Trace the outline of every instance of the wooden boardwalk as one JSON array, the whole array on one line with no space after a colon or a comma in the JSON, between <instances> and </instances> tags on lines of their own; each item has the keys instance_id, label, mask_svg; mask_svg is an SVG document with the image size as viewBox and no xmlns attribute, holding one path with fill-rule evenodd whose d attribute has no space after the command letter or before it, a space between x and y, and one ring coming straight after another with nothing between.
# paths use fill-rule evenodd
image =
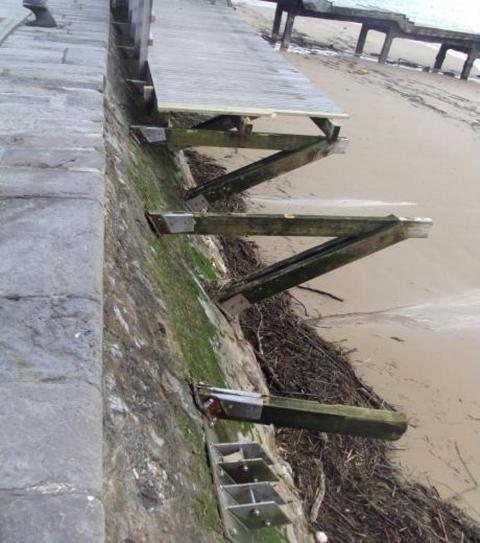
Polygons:
<instances>
[{"instance_id":1,"label":"wooden boardwalk","mask_svg":"<svg viewBox=\"0 0 480 543\"><path fill-rule=\"evenodd\" d=\"M153 0L155 19L150 28L154 44L149 47L148 61L156 94L157 104L159 111L191 111L210 114L226 114L246 116L295 115L326 118L345 117L344 111L302 74L292 66L235 13L231 7L206 0Z\"/></svg>"}]
</instances>

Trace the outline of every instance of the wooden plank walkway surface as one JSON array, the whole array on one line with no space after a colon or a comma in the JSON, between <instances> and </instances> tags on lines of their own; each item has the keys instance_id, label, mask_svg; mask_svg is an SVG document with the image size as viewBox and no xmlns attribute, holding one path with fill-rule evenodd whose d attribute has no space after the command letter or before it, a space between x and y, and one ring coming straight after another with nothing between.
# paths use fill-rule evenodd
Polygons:
<instances>
[{"instance_id":1,"label":"wooden plank walkway surface","mask_svg":"<svg viewBox=\"0 0 480 543\"><path fill-rule=\"evenodd\" d=\"M329 118L346 117L342 109L301 73L293 67L228 6L206 0L153 0L155 19L151 26L152 44L149 48L148 60L153 82L156 92L157 106L160 111L191 111L209 114L229 114L246 116L295 115Z\"/></svg>"}]
</instances>

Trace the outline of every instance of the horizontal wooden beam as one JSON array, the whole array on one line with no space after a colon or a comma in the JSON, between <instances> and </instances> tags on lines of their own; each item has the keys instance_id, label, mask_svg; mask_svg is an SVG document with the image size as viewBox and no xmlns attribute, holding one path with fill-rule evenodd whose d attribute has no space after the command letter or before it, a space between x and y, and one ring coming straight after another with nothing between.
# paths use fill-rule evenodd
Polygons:
<instances>
[{"instance_id":1,"label":"horizontal wooden beam","mask_svg":"<svg viewBox=\"0 0 480 543\"><path fill-rule=\"evenodd\" d=\"M157 234L183 234L237 236L249 235L256 236L303 236L340 237L362 235L383 225L390 225L401 224L406 238L426 238L432 223L431 219L425 218L406 218L393 215L381 217L314 215L230 213L148 212L147 217Z\"/></svg>"},{"instance_id":2,"label":"horizontal wooden beam","mask_svg":"<svg viewBox=\"0 0 480 543\"><path fill-rule=\"evenodd\" d=\"M197 404L204 414L211 419L222 419L251 422L261 424L272 424L277 427L285 427L388 440L397 440L404 434L408 427L408 420L405 414L399 412L341 405L327 405L315 401L274 396L268 396L257 393L215 388L202 384L195 386L195 396Z\"/></svg>"},{"instance_id":3,"label":"horizontal wooden beam","mask_svg":"<svg viewBox=\"0 0 480 543\"><path fill-rule=\"evenodd\" d=\"M340 139L336 142L330 143L324 138L317 138L315 142L305 145L294 150L281 151L258 161L214 179L188 191L186 197L189 208L194 211L198 211L208 208L209 204L220 199L239 193L280 175L296 169L304 165L328 156L336 152L344 152L346 140Z\"/></svg>"},{"instance_id":4,"label":"horizontal wooden beam","mask_svg":"<svg viewBox=\"0 0 480 543\"><path fill-rule=\"evenodd\" d=\"M249 275L245 278L232 282L221 290L218 297L218 302L226 313L233 316L253 304L343 266L406 239L406 234L401 222L391 225L384 225L359 236L336 238L318 246L281 261L255 273Z\"/></svg>"},{"instance_id":5,"label":"horizontal wooden beam","mask_svg":"<svg viewBox=\"0 0 480 543\"><path fill-rule=\"evenodd\" d=\"M238 131L229 131L205 129L166 128L142 126L131 126L132 133L141 141L152 144L159 143L182 147L204 147L245 148L275 150L291 150L326 139L318 136L253 132L243 134Z\"/></svg>"}]
</instances>

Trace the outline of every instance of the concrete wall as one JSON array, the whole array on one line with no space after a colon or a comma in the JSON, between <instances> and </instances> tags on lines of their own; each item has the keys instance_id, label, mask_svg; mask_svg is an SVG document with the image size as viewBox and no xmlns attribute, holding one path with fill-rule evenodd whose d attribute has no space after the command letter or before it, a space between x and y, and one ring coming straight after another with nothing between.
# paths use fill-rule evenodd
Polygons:
<instances>
[{"instance_id":1,"label":"concrete wall","mask_svg":"<svg viewBox=\"0 0 480 543\"><path fill-rule=\"evenodd\" d=\"M102 423L101 380L103 229L103 82L106 71L109 8L107 0L50 0L49 4L59 26L50 30L20 26L0 45L0 207L0 542L5 543L77 543L102 541L104 537L102 490ZM14 2L1 0L0 17L7 17Z\"/></svg>"}]
</instances>

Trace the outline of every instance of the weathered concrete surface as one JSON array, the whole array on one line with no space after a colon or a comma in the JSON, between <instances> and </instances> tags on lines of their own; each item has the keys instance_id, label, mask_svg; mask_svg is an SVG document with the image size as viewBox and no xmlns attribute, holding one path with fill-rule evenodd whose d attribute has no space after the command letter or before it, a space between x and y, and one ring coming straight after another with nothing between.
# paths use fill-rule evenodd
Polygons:
<instances>
[{"instance_id":1,"label":"weathered concrete surface","mask_svg":"<svg viewBox=\"0 0 480 543\"><path fill-rule=\"evenodd\" d=\"M59 26L48 29L19 26L0 43L0 436L0 542L5 543L38 543L101 542L104 538L104 517L102 499L102 422L101 379L104 168L103 143L103 89L109 27L109 0L50 0L49 5ZM11 22L21 17L21 0L1 0L0 17Z\"/></svg>"},{"instance_id":2,"label":"weathered concrete surface","mask_svg":"<svg viewBox=\"0 0 480 543\"><path fill-rule=\"evenodd\" d=\"M95 496L42 492L31 495L8 493L1 493L0 498L0 536L2 543L18 543L22 542L49 543L89 543L103 540L104 536L103 524L104 524L102 503Z\"/></svg>"}]
</instances>

